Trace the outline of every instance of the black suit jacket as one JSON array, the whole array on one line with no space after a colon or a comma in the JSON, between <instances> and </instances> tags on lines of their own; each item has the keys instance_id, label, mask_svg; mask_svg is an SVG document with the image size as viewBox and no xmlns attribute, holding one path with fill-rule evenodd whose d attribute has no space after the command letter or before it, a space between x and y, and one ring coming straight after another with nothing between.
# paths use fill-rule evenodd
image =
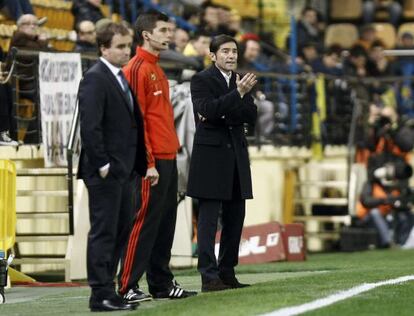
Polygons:
<instances>
[{"instance_id":1,"label":"black suit jacket","mask_svg":"<svg viewBox=\"0 0 414 316\"><path fill-rule=\"evenodd\" d=\"M215 65L194 75L191 81L191 92L196 122L196 132L190 166L187 193L190 197L223 200L229 200L233 198L233 192L234 172L238 172L239 185L242 199L252 198L251 175L247 144L244 131L244 123L254 124L257 116L257 108L250 94L246 94L242 100L236 88L236 74L232 74L229 87L219 69ZM207 119L203 121L198 119L198 113Z\"/></svg>"},{"instance_id":2,"label":"black suit jacket","mask_svg":"<svg viewBox=\"0 0 414 316\"><path fill-rule=\"evenodd\" d=\"M109 173L119 180L125 180L135 172L144 177L147 167L146 152L142 116L134 96L134 111L132 112L129 107L127 97L114 75L102 61L98 62L88 70L81 81L79 89L79 105L82 146L77 177L87 180L91 183L101 180L99 173L99 168L110 162Z\"/></svg>"}]
</instances>

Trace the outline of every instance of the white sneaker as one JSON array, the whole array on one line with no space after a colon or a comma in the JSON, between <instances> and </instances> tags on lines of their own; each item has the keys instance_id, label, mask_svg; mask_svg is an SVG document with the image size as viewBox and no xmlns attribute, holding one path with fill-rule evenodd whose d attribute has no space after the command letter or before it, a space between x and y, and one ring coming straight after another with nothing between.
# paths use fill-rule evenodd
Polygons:
<instances>
[{"instance_id":1,"label":"white sneaker","mask_svg":"<svg viewBox=\"0 0 414 316\"><path fill-rule=\"evenodd\" d=\"M17 146L20 144L17 142L10 138L9 133L8 131L4 131L0 132L0 145L9 146Z\"/></svg>"}]
</instances>

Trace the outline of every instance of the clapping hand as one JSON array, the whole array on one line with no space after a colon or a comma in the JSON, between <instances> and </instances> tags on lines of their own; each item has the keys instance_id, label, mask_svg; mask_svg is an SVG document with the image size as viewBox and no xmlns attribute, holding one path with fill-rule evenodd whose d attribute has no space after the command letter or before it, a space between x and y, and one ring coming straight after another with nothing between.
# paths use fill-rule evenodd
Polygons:
<instances>
[{"instance_id":1,"label":"clapping hand","mask_svg":"<svg viewBox=\"0 0 414 316\"><path fill-rule=\"evenodd\" d=\"M252 88L256 85L257 81L256 75L252 73L247 73L244 77L240 79L240 75L236 73L236 81L237 89L241 97L243 97L246 93L250 92Z\"/></svg>"}]
</instances>

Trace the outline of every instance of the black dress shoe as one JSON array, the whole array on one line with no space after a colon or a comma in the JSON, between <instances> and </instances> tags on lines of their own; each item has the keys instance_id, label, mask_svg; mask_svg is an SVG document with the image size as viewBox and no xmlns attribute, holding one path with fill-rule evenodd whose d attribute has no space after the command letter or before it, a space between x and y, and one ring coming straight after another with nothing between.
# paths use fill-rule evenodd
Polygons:
<instances>
[{"instance_id":1,"label":"black dress shoe","mask_svg":"<svg viewBox=\"0 0 414 316\"><path fill-rule=\"evenodd\" d=\"M229 286L234 289L237 288L243 288L251 286L250 284L246 284L242 283L239 282L236 277L226 278L221 278L221 279L224 284Z\"/></svg>"},{"instance_id":2,"label":"black dress shoe","mask_svg":"<svg viewBox=\"0 0 414 316\"><path fill-rule=\"evenodd\" d=\"M92 301L89 306L91 311L94 312L113 311L134 310L137 308L138 304L127 304L123 303L121 299L103 299L105 300L97 301Z\"/></svg>"},{"instance_id":3,"label":"black dress shoe","mask_svg":"<svg viewBox=\"0 0 414 316\"><path fill-rule=\"evenodd\" d=\"M202 285L202 292L211 292L218 291L227 290L231 288L230 286L223 283L221 279L214 279L212 280L207 282L203 282Z\"/></svg>"}]
</instances>

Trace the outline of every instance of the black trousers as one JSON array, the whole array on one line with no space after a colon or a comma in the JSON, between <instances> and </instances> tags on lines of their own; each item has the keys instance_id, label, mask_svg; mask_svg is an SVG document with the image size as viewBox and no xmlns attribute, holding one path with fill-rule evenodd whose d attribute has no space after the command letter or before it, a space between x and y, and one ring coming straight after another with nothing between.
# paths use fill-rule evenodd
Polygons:
<instances>
[{"instance_id":1,"label":"black trousers","mask_svg":"<svg viewBox=\"0 0 414 316\"><path fill-rule=\"evenodd\" d=\"M133 178L121 181L117 179L109 172L108 176L104 179L97 180L96 176L91 182L87 179L84 180L89 194L90 230L88 234L87 251L87 266L88 282L92 290L91 297L91 301L112 298L115 294L115 285L114 281L119 261L122 256L134 218L134 195L136 178Z\"/></svg>"},{"instance_id":2,"label":"black trousers","mask_svg":"<svg viewBox=\"0 0 414 316\"><path fill-rule=\"evenodd\" d=\"M11 129L12 127L12 107L13 105L11 88L9 84L4 84L6 85L0 85L0 132L7 131ZM13 132L15 131L10 131Z\"/></svg>"},{"instance_id":3,"label":"black trousers","mask_svg":"<svg viewBox=\"0 0 414 316\"><path fill-rule=\"evenodd\" d=\"M125 259L120 271L119 280L119 291L122 295L139 284L138 283L146 270L148 284L150 293L165 291L172 285L173 275L169 267L169 263L171 258L171 251L175 230L177 210L177 171L176 160L164 160L156 159L156 168L159 174L159 183L155 186L151 187L148 180L143 180L141 184L141 189L139 195L141 201L137 214L129 239L127 248L125 254Z\"/></svg>"},{"instance_id":4,"label":"black trousers","mask_svg":"<svg viewBox=\"0 0 414 316\"><path fill-rule=\"evenodd\" d=\"M199 199L198 236L197 234L198 246L198 268L203 283L222 277L227 278L235 277L234 267L238 265L238 255L241 236L245 215L245 200L240 198L240 193L237 171L235 173L233 192L233 199L229 201L225 201L205 199ZM221 208L222 210L222 227L218 260L216 260L215 251L215 241L219 216Z\"/></svg>"}]
</instances>

